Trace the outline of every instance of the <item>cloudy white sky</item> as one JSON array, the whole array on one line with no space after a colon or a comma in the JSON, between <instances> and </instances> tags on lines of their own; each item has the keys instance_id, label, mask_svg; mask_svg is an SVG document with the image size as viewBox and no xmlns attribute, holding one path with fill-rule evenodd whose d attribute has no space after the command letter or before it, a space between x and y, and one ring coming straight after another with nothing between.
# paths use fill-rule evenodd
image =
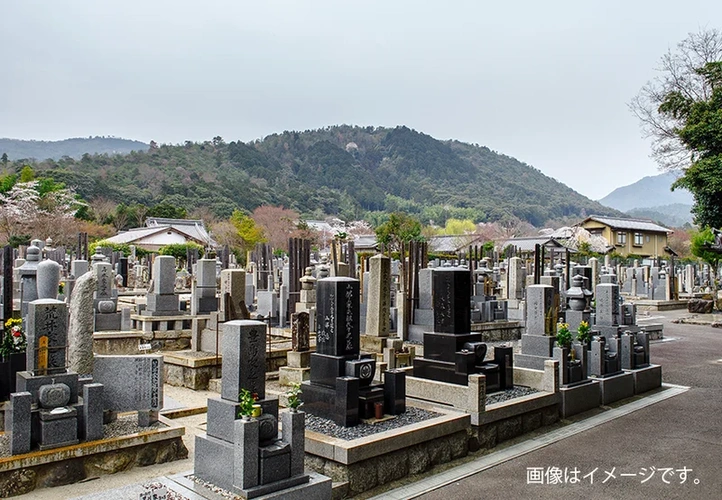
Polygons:
<instances>
[{"instance_id":1,"label":"cloudy white sky","mask_svg":"<svg viewBox=\"0 0 722 500\"><path fill-rule=\"evenodd\" d=\"M453 138L482 145L525 162L596 200L617 187L658 172L627 103L654 74L661 55L692 32L704 28L722 28L722 2L704 1L473 1L300 1L64 1L0 0L0 137L47 140L102 135L169 143L209 139L220 134L224 139L249 141L282 130L304 130L336 124L407 126L441 139Z\"/></svg>"}]
</instances>

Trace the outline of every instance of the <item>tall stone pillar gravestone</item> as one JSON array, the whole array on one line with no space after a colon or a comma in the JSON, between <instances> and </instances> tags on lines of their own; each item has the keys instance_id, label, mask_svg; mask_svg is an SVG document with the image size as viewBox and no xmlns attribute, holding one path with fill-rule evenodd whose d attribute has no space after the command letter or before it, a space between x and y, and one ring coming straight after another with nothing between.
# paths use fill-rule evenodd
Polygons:
<instances>
[{"instance_id":1,"label":"tall stone pillar gravestone","mask_svg":"<svg viewBox=\"0 0 722 500\"><path fill-rule=\"evenodd\" d=\"M117 291L114 287L115 280L111 263L99 261L92 264L92 270L96 277L96 288L94 298L95 320L94 331L119 331L121 328L122 313L117 311Z\"/></svg>"},{"instance_id":2,"label":"tall stone pillar gravestone","mask_svg":"<svg viewBox=\"0 0 722 500\"><path fill-rule=\"evenodd\" d=\"M376 361L368 354L361 353L359 346L359 280L343 277L334 277L317 280L317 341L316 352L311 354L311 369L310 382L303 383L304 407L309 413L335 421L340 426L355 426L361 418L370 418L374 413L374 404L384 402L384 386L372 383L376 367ZM386 413L395 414L406 409L395 408L385 408ZM404 372L392 373L386 372L387 377L404 377ZM400 383L393 387L401 388L406 386ZM389 399L395 401L402 399L396 396Z\"/></svg>"},{"instance_id":3,"label":"tall stone pillar gravestone","mask_svg":"<svg viewBox=\"0 0 722 500\"><path fill-rule=\"evenodd\" d=\"M539 370L544 370L544 361L553 357L553 349L555 340L558 315L555 302L555 291L552 286L540 284L527 286L526 313L526 333L522 335L522 345L521 354L516 355L516 363L519 367Z\"/></svg>"},{"instance_id":4,"label":"tall stone pillar gravestone","mask_svg":"<svg viewBox=\"0 0 722 500\"><path fill-rule=\"evenodd\" d=\"M306 312L297 312L292 314L291 321L292 325L292 348L287 354L287 366L279 368L279 383L282 385L290 385L296 383L301 383L310 379L310 341L309 314Z\"/></svg>"},{"instance_id":5,"label":"tall stone pillar gravestone","mask_svg":"<svg viewBox=\"0 0 722 500\"><path fill-rule=\"evenodd\" d=\"M468 385L468 375L480 373L486 375L487 393L513 386L513 356L511 347L495 347L493 361L485 361L487 346L481 340L481 333L471 333L471 279L469 271L463 268L439 268L432 271L432 296L434 315L433 332L424 332L424 358L414 358L413 372L416 377L463 385Z\"/></svg>"},{"instance_id":6,"label":"tall stone pillar gravestone","mask_svg":"<svg viewBox=\"0 0 722 500\"><path fill-rule=\"evenodd\" d=\"M246 308L250 305L245 301L246 297L246 272L242 269L227 269L220 272L220 303L218 321L223 322L239 319L242 309L242 302Z\"/></svg>"},{"instance_id":7,"label":"tall stone pillar gravestone","mask_svg":"<svg viewBox=\"0 0 722 500\"><path fill-rule=\"evenodd\" d=\"M20 282L21 296L21 314L23 318L27 313L29 301L30 302L38 299L37 290L37 268L40 262L40 248L34 245L30 245L27 249L25 262L17 269L18 278Z\"/></svg>"},{"instance_id":8,"label":"tall stone pillar gravestone","mask_svg":"<svg viewBox=\"0 0 722 500\"><path fill-rule=\"evenodd\" d=\"M205 314L218 310L218 300L216 297L216 259L198 259L196 266L196 276L192 299L192 315Z\"/></svg>"},{"instance_id":9,"label":"tall stone pillar gravestone","mask_svg":"<svg viewBox=\"0 0 722 500\"><path fill-rule=\"evenodd\" d=\"M172 316L180 314L178 297L175 293L175 268L176 264L174 256L160 256L156 257L153 263L152 270L152 275L153 283L152 288L147 295L147 308L141 314L151 316Z\"/></svg>"}]
</instances>

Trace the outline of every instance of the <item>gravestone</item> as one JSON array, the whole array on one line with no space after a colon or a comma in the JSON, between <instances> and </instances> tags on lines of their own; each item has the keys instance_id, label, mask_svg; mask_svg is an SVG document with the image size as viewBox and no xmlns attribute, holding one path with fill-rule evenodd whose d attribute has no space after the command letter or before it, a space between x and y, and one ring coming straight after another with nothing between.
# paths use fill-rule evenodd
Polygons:
<instances>
[{"instance_id":1,"label":"gravestone","mask_svg":"<svg viewBox=\"0 0 722 500\"><path fill-rule=\"evenodd\" d=\"M359 280L343 277L333 277L317 280L317 321L316 352L311 354L311 366L310 381L303 384L305 407L309 413L332 420L342 426L355 426L361 419L373 417L375 404L384 402L384 386L372 383L377 364L370 354L360 353L359 316ZM394 412L398 408L384 408L387 413ZM399 399L396 394L391 400ZM392 387L400 388L402 383Z\"/></svg>"},{"instance_id":2,"label":"gravestone","mask_svg":"<svg viewBox=\"0 0 722 500\"><path fill-rule=\"evenodd\" d=\"M112 266L109 262L99 261L93 263L92 270L96 277L96 288L94 298L95 315L94 319L95 323L94 327L96 331L119 331L121 328L121 313L117 311L117 291L114 287L115 281L115 277Z\"/></svg>"},{"instance_id":3,"label":"gravestone","mask_svg":"<svg viewBox=\"0 0 722 500\"><path fill-rule=\"evenodd\" d=\"M309 313L301 311L291 314L292 340L292 350L287 352L287 366L279 368L279 383L282 385L290 385L296 383L301 383L310 379L310 340Z\"/></svg>"},{"instance_id":4,"label":"gravestone","mask_svg":"<svg viewBox=\"0 0 722 500\"><path fill-rule=\"evenodd\" d=\"M216 259L199 259L196 264L196 278L193 290L191 315L206 314L218 310L218 300L216 297Z\"/></svg>"},{"instance_id":5,"label":"gravestone","mask_svg":"<svg viewBox=\"0 0 722 500\"><path fill-rule=\"evenodd\" d=\"M93 381L104 384L103 399L103 407L106 411L119 412L139 411L139 425L149 425L157 420L157 413L163 408L163 355L126 356L122 355L95 355Z\"/></svg>"},{"instance_id":6,"label":"gravestone","mask_svg":"<svg viewBox=\"0 0 722 500\"><path fill-rule=\"evenodd\" d=\"M29 304L26 320L27 324L27 370L37 375L48 375L66 372L67 364L66 360L67 342L67 307L64 302L54 299L38 299Z\"/></svg>"},{"instance_id":7,"label":"gravestone","mask_svg":"<svg viewBox=\"0 0 722 500\"><path fill-rule=\"evenodd\" d=\"M516 355L515 359L517 366L538 370L544 370L544 360L552 358L558 317L558 311L555 306L555 291L552 286L540 284L527 286L526 315L526 332L522 336L522 345L521 354Z\"/></svg>"},{"instance_id":8,"label":"gravestone","mask_svg":"<svg viewBox=\"0 0 722 500\"><path fill-rule=\"evenodd\" d=\"M46 260L39 263L37 267L37 294L39 299L58 299L58 294L60 281L61 267L59 264L51 260Z\"/></svg>"},{"instance_id":9,"label":"gravestone","mask_svg":"<svg viewBox=\"0 0 722 500\"><path fill-rule=\"evenodd\" d=\"M40 262L40 248L32 244L26 251L26 259L22 265L17 270L17 280L20 284L20 288L22 292L21 299L21 314L24 318L27 313L28 303L38 299L37 290L37 268Z\"/></svg>"},{"instance_id":10,"label":"gravestone","mask_svg":"<svg viewBox=\"0 0 722 500\"><path fill-rule=\"evenodd\" d=\"M194 476L248 499L264 495L282 498L284 489L294 488L295 498L331 498L331 480L314 474L314 481L304 471L304 438L305 416L302 411L285 412L281 415L282 433L278 434L278 400L265 398L265 351L266 325L262 322L247 320L235 320L223 323L224 332L222 344L223 366L221 397L208 399L207 432L196 436L194 466ZM264 413L258 418L240 418L238 398L243 388L257 395L257 401Z\"/></svg>"},{"instance_id":11,"label":"gravestone","mask_svg":"<svg viewBox=\"0 0 722 500\"><path fill-rule=\"evenodd\" d=\"M70 297L69 308L70 317L68 331L69 342L68 357L70 370L82 375L92 375L94 363L93 348L94 316L94 293L96 289L96 275L92 272L87 272L78 277L72 293Z\"/></svg>"},{"instance_id":12,"label":"gravestone","mask_svg":"<svg viewBox=\"0 0 722 500\"><path fill-rule=\"evenodd\" d=\"M95 429L102 428L102 413L86 411L86 408L95 408L98 403L97 397L102 389L90 390L85 398L79 398L79 391L83 390L77 373L68 372L66 359L67 343L67 306L64 302L53 299L39 299L30 303L26 320L28 347L26 353L27 371L17 373L17 393L12 395L6 418L6 431L11 434L10 438L12 454L26 452L36 445L42 450L77 444L80 439L98 439ZM17 438L23 442L15 451L12 444ZM18 393L20 397L14 398Z\"/></svg>"},{"instance_id":13,"label":"gravestone","mask_svg":"<svg viewBox=\"0 0 722 500\"><path fill-rule=\"evenodd\" d=\"M434 319L433 331L424 333L424 358L414 358L414 376L417 377L468 386L468 377L472 374L481 373L485 375L487 391L491 392L505 389L513 385L512 362L512 348L498 347L494 349L494 362L485 362L487 346L481 342L481 333L471 333L470 303L471 297L471 280L469 270L462 268L447 267L433 270L432 278Z\"/></svg>"},{"instance_id":14,"label":"gravestone","mask_svg":"<svg viewBox=\"0 0 722 500\"><path fill-rule=\"evenodd\" d=\"M524 298L524 281L525 279L522 259L518 257L512 257L509 259L508 280L508 287L507 291L508 299L515 300L520 300Z\"/></svg>"},{"instance_id":15,"label":"gravestone","mask_svg":"<svg viewBox=\"0 0 722 500\"><path fill-rule=\"evenodd\" d=\"M245 302L246 296L246 272L242 269L227 269L220 272L220 305L218 321L223 322L240 318L239 316L242 310L242 301L247 308L249 304Z\"/></svg>"},{"instance_id":16,"label":"gravestone","mask_svg":"<svg viewBox=\"0 0 722 500\"><path fill-rule=\"evenodd\" d=\"M141 314L151 316L172 316L180 314L178 297L175 293L175 270L176 262L174 257L161 255L156 257L153 263L152 276L152 288L147 295L147 307Z\"/></svg>"}]
</instances>

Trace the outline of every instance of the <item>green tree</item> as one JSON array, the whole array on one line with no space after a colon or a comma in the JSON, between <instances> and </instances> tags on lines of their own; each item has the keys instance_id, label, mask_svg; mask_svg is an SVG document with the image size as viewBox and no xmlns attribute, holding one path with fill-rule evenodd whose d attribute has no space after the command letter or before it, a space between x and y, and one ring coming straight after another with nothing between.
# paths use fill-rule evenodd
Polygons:
<instances>
[{"instance_id":1,"label":"green tree","mask_svg":"<svg viewBox=\"0 0 722 500\"><path fill-rule=\"evenodd\" d=\"M20 173L20 182L24 183L33 181L35 177L34 171L33 170L30 166L26 165L22 169Z\"/></svg>"},{"instance_id":2,"label":"green tree","mask_svg":"<svg viewBox=\"0 0 722 500\"><path fill-rule=\"evenodd\" d=\"M473 234L476 230L476 226L472 220L468 219L463 219L449 218L446 222L444 229L440 231L440 234L447 235L454 235Z\"/></svg>"},{"instance_id":3,"label":"green tree","mask_svg":"<svg viewBox=\"0 0 722 500\"><path fill-rule=\"evenodd\" d=\"M690 239L690 249L692 254L709 265L711 278L713 285L713 290L717 290L718 286L717 272L722 258L722 254L709 247L715 243L713 231L709 228L692 233Z\"/></svg>"},{"instance_id":4,"label":"green tree","mask_svg":"<svg viewBox=\"0 0 722 500\"><path fill-rule=\"evenodd\" d=\"M187 212L184 207L180 207L164 201L154 206L149 210L147 215L151 217L169 218L176 219L183 219L187 217Z\"/></svg>"},{"instance_id":5,"label":"green tree","mask_svg":"<svg viewBox=\"0 0 722 500\"><path fill-rule=\"evenodd\" d=\"M0 161L2 161L4 167L8 165L7 164L9 160L8 156L6 152L4 152L0 158Z\"/></svg>"},{"instance_id":6,"label":"green tree","mask_svg":"<svg viewBox=\"0 0 722 500\"><path fill-rule=\"evenodd\" d=\"M257 243L266 241L265 239L262 228L259 227L251 216L245 214L239 210L235 210L229 220L236 230L242 242L243 250L251 250Z\"/></svg>"},{"instance_id":7,"label":"green tree","mask_svg":"<svg viewBox=\"0 0 722 500\"><path fill-rule=\"evenodd\" d=\"M395 212L390 214L388 221L377 227L375 231L378 243L384 244L389 251L400 251L402 243L407 243L411 241L418 241L423 240L421 223L414 218L402 212Z\"/></svg>"}]
</instances>

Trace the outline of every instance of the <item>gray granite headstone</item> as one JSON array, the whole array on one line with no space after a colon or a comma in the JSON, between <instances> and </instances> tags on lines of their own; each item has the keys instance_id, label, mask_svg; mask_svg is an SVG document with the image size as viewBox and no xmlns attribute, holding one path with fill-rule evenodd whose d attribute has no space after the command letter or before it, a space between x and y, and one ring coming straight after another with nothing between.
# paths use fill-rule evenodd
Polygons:
<instances>
[{"instance_id":1,"label":"gray granite headstone","mask_svg":"<svg viewBox=\"0 0 722 500\"><path fill-rule=\"evenodd\" d=\"M103 406L105 410L118 412L148 410L159 411L163 405L163 355L122 356L96 355L94 366L93 381L104 385L103 396Z\"/></svg>"},{"instance_id":2,"label":"gray granite headstone","mask_svg":"<svg viewBox=\"0 0 722 500\"><path fill-rule=\"evenodd\" d=\"M518 257L513 257L509 259L508 282L508 289L507 293L509 299L515 299L519 300L523 298L524 276L522 259Z\"/></svg>"},{"instance_id":3,"label":"gray granite headstone","mask_svg":"<svg viewBox=\"0 0 722 500\"><path fill-rule=\"evenodd\" d=\"M93 302L93 295L96 288L96 277L94 272L86 272L77 279L70 300L70 315L68 331L68 358L70 370L82 375L92 374L94 361L93 348L94 317Z\"/></svg>"},{"instance_id":4,"label":"gray granite headstone","mask_svg":"<svg viewBox=\"0 0 722 500\"><path fill-rule=\"evenodd\" d=\"M237 401L242 388L258 395L259 399L265 399L265 358L266 324L260 321L246 320L233 320L223 324L223 334L221 342L223 359L221 397L227 400Z\"/></svg>"},{"instance_id":5,"label":"gray granite headstone","mask_svg":"<svg viewBox=\"0 0 722 500\"><path fill-rule=\"evenodd\" d=\"M381 337L387 337L390 332L390 304L391 282L391 261L389 257L378 254L369 259L370 276L369 293L366 301L367 307L366 334Z\"/></svg>"},{"instance_id":6,"label":"gray granite headstone","mask_svg":"<svg viewBox=\"0 0 722 500\"><path fill-rule=\"evenodd\" d=\"M620 309L620 289L619 285L612 283L600 283L596 288L596 323L600 325L619 325L621 320Z\"/></svg>"},{"instance_id":7,"label":"gray granite headstone","mask_svg":"<svg viewBox=\"0 0 722 500\"><path fill-rule=\"evenodd\" d=\"M74 260L71 262L71 266L70 270L71 274L77 278L81 276L89 271L89 262L86 260Z\"/></svg>"},{"instance_id":8,"label":"gray granite headstone","mask_svg":"<svg viewBox=\"0 0 722 500\"><path fill-rule=\"evenodd\" d=\"M37 375L48 375L66 372L67 362L66 358L68 321L67 306L64 302L52 299L39 299L28 304L27 327L27 370Z\"/></svg>"},{"instance_id":9,"label":"gray granite headstone","mask_svg":"<svg viewBox=\"0 0 722 500\"><path fill-rule=\"evenodd\" d=\"M554 290L552 286L546 285L530 285L527 289L526 320L527 333L535 335L556 335L557 312L554 307Z\"/></svg>"},{"instance_id":10,"label":"gray granite headstone","mask_svg":"<svg viewBox=\"0 0 722 500\"><path fill-rule=\"evenodd\" d=\"M57 299L59 289L61 266L57 263L51 260L46 260L39 263L37 269L37 279L38 299Z\"/></svg>"},{"instance_id":11,"label":"gray granite headstone","mask_svg":"<svg viewBox=\"0 0 722 500\"><path fill-rule=\"evenodd\" d=\"M246 272L242 269L227 269L221 271L220 276L220 321L227 321L232 318L228 318L229 312L225 310L226 304L224 298L226 294L230 295L232 303L239 313L240 301L245 301L246 285ZM247 302L245 306L252 305Z\"/></svg>"},{"instance_id":12,"label":"gray granite headstone","mask_svg":"<svg viewBox=\"0 0 722 500\"><path fill-rule=\"evenodd\" d=\"M112 291L112 286L114 279L114 275L111 263L100 262L93 264L93 270L96 276L96 294L95 296L96 300L113 300Z\"/></svg>"}]
</instances>

